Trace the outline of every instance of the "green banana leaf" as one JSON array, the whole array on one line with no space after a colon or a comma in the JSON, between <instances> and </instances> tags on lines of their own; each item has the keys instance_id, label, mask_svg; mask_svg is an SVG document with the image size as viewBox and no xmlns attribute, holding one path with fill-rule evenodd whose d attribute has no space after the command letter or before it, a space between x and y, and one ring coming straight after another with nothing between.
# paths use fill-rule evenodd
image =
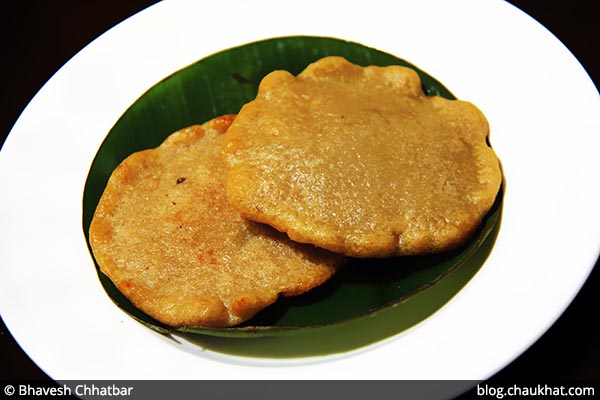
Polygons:
<instances>
[{"instance_id":1,"label":"green banana leaf","mask_svg":"<svg viewBox=\"0 0 600 400\"><path fill-rule=\"evenodd\" d=\"M383 259L353 259L339 271L332 280L304 295L281 299L241 326L223 329L167 327L138 310L122 295L96 265L101 284L115 303L133 317L155 331L174 337L179 336L205 347L232 354L277 357L303 356L345 351L372 343L398 333L422 321L441 307L459 291L481 267L492 248L499 228L503 191L501 190L492 209L471 241L461 248L444 254ZM282 69L298 74L311 62L330 55L339 55L358 65L401 65L411 67L419 73L425 94L455 99L450 91L432 77L405 61L387 53L356 43L330 38L301 36L270 39L225 50L203 59L169 76L148 90L124 113L111 130L99 149L90 169L83 196L83 230L89 241L88 231L97 204L111 173L121 161L133 152L158 146L170 133L193 124L200 124L219 115L237 113L244 104L254 98L261 79L272 70Z\"/></svg>"}]
</instances>

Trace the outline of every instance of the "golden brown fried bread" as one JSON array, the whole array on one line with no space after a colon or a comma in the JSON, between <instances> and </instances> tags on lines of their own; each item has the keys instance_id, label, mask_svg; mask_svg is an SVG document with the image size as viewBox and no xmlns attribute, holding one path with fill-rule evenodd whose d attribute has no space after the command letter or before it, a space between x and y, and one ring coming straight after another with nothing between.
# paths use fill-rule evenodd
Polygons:
<instances>
[{"instance_id":1,"label":"golden brown fried bread","mask_svg":"<svg viewBox=\"0 0 600 400\"><path fill-rule=\"evenodd\" d=\"M110 178L96 210L90 229L90 242L95 257L101 269L134 305L159 321L172 326L192 326L223 327L239 324L276 300L280 294L288 296L301 294L322 283L334 274L342 258L313 246L293 243L284 235L269 227L245 220L227 204L224 185L224 167L220 155L223 137L234 116L225 116L210 121L201 126L194 126L175 132L157 148L132 154L117 167Z\"/></svg>"},{"instance_id":2,"label":"golden brown fried bread","mask_svg":"<svg viewBox=\"0 0 600 400\"><path fill-rule=\"evenodd\" d=\"M439 252L452 248L464 242L480 223L494 202L501 180L500 165L494 152L486 143L488 123L482 112L470 103L425 96L422 91L420 79L414 70L398 66L380 67L359 67L339 57L327 57L312 64L296 77L285 71L274 71L261 81L256 99L243 107L230 129L224 143L223 157L230 169L227 176L227 193L230 203L247 218L269 224L298 242L311 243L329 250L357 257L379 257Z\"/></svg>"}]
</instances>

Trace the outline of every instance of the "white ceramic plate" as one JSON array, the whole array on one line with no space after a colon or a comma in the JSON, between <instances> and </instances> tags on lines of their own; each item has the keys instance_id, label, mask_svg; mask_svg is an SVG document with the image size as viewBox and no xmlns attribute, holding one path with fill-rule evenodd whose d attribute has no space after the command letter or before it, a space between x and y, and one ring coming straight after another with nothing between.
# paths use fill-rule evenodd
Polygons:
<instances>
[{"instance_id":1,"label":"white ceramic plate","mask_svg":"<svg viewBox=\"0 0 600 400\"><path fill-rule=\"evenodd\" d=\"M491 0L369 2L305 1L292 12L275 1L248 2L224 0L211 4L181 1L163 1L118 25L77 54L39 92L19 118L0 153L0 186L7 195L0 196L0 312L8 328L30 357L53 379L248 379L268 377L274 379L486 379L524 351L556 320L581 287L599 255L600 213L599 163L596 152L600 145L600 97L588 76L568 50L543 27L507 3ZM422 323L388 340L342 355L283 360L238 358L171 342L132 320L114 306L99 284L81 227L82 194L89 167L104 137L124 111L147 89L174 71L217 51L257 40L286 35L314 35L338 37L375 47L410 61L443 82L457 97L474 102L486 113L492 128L491 141L502 162L507 182L501 230L491 255L477 276L441 310ZM227 15L227 30L223 25L219 15Z\"/></svg>"}]
</instances>

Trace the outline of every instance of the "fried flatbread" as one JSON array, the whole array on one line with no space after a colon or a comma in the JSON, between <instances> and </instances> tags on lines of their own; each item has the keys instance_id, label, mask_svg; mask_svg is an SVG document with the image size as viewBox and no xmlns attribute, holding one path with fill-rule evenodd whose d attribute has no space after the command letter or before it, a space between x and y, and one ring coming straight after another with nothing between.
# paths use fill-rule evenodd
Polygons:
<instances>
[{"instance_id":1,"label":"fried flatbread","mask_svg":"<svg viewBox=\"0 0 600 400\"><path fill-rule=\"evenodd\" d=\"M285 71L273 71L261 81L256 99L244 106L229 130L224 144L223 157L230 169L227 175L227 193L230 203L246 218L271 225L295 241L313 244L332 251L355 257L380 257L442 252L460 245L472 234L494 202L501 182L501 173L498 159L486 141L489 129L488 122L480 110L471 103L423 94L419 77L414 70L399 66L357 66L339 57L327 57L310 65L296 77Z\"/></svg>"},{"instance_id":2,"label":"fried flatbread","mask_svg":"<svg viewBox=\"0 0 600 400\"><path fill-rule=\"evenodd\" d=\"M227 204L224 185L224 167L220 155L224 134L234 117L230 115L214 119L201 126L193 126L173 133L159 147L132 154L115 169L100 200L90 228L90 243L99 267L134 305L160 322L172 326L193 326L220 327L233 326L249 319L262 309L276 301L279 295L288 296L299 295L321 284L333 275L343 258L312 246L293 243L284 235L267 226L245 220Z\"/></svg>"}]
</instances>

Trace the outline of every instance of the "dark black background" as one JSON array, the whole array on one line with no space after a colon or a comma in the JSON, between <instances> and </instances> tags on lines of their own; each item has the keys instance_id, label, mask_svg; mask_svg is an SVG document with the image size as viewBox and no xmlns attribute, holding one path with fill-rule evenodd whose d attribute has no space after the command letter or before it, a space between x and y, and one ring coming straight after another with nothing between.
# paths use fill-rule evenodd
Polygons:
<instances>
[{"instance_id":1,"label":"dark black background","mask_svg":"<svg viewBox=\"0 0 600 400\"><path fill-rule=\"evenodd\" d=\"M0 107L0 145L22 111L34 95L55 72L82 48L111 27L154 2L150 0L73 0L43 1L19 1L3 3L1 22L2 86L2 97ZM599 283L597 263L593 273L573 303L548 332L525 353L492 379L497 382L509 382L526 381L544 383L577 380L600 382L600 330L597 325L597 314ZM598 41L600 37L592 2L579 0L561 1L537 0L515 0L510 2L537 19L566 45L584 66L598 87L600 79L600 66ZM3 323L0 323L0 380L7 379L11 380L50 379L27 356L18 346Z\"/></svg>"}]
</instances>

